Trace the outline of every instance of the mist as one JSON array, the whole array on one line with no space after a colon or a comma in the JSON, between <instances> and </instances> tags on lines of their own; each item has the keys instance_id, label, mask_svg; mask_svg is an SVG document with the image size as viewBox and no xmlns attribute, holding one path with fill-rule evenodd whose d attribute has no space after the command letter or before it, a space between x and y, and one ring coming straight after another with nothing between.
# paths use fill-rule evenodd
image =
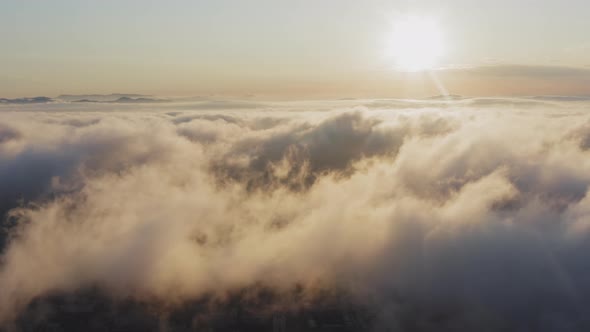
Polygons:
<instances>
[{"instance_id":1,"label":"mist","mask_svg":"<svg viewBox=\"0 0 590 332\"><path fill-rule=\"evenodd\" d=\"M320 289L334 289L348 293L353 301L369 306L376 316L375 330L409 330L404 321L413 320L420 331L442 330L577 331L590 327L587 315L590 305L590 198L587 194L590 181L590 103L586 100L492 99L414 102L389 100L242 103L148 105L86 105L58 104L13 106L0 109L0 212L3 216L2 255L0 269L0 322L12 321L36 298L94 287L116 302L129 299L173 307L204 296L218 296L260 284L281 294L300 286L309 297Z\"/></svg>"}]
</instances>

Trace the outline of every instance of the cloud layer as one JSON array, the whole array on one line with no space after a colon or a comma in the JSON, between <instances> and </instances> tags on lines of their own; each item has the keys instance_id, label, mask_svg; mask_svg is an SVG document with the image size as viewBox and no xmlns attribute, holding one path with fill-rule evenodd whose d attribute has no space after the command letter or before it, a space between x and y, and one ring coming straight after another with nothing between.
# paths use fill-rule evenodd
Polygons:
<instances>
[{"instance_id":1,"label":"cloud layer","mask_svg":"<svg viewBox=\"0 0 590 332\"><path fill-rule=\"evenodd\" d=\"M0 113L0 208L6 229L0 276L0 321L10 321L34 299L54 293L97 287L115 299L133 299L177 305L199 297L259 285L285 292L299 284L311 292L321 286L349 292L354 300L372 307L380 327L423 330L580 330L588 327L587 313L590 308L590 264L585 256L590 248L590 199L587 195L590 178L590 129L587 102L541 101L521 106L505 99L489 105L459 100L411 105L401 102L317 102L265 105L247 109L186 110L186 106L163 107L164 111L105 110L104 106L82 111L35 109Z\"/></svg>"}]
</instances>

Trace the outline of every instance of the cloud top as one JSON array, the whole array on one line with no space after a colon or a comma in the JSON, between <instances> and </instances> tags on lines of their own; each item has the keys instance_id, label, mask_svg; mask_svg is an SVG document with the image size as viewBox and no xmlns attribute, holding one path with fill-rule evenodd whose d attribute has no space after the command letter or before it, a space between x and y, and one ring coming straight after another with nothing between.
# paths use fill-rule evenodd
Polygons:
<instances>
[{"instance_id":1,"label":"cloud top","mask_svg":"<svg viewBox=\"0 0 590 332\"><path fill-rule=\"evenodd\" d=\"M0 113L0 182L0 193L5 230L0 279L0 319L5 322L17 317L33 299L95 287L111 297L177 305L209 294L220 294L261 284L279 292L302 286L310 294L319 288L339 289L374 310L377 326L407 329L418 323L425 331L455 327L545 331L583 329L589 323L585 317L590 290L586 252L590 249L588 131L587 103L566 104L536 104L516 109L501 104L478 106L457 99L444 106L390 108L312 104L286 104L277 109L235 109L142 111L105 111L103 106L88 112L44 111L43 107L30 111Z\"/></svg>"}]
</instances>

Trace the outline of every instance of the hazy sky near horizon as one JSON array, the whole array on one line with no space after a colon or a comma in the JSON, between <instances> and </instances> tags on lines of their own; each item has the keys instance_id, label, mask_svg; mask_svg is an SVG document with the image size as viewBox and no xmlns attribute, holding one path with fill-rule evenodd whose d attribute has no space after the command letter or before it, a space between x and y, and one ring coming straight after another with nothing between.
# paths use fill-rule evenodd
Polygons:
<instances>
[{"instance_id":1,"label":"hazy sky near horizon","mask_svg":"<svg viewBox=\"0 0 590 332\"><path fill-rule=\"evenodd\" d=\"M590 94L590 19L590 0L502 0L400 1L366 0L282 1L260 0L246 1L228 0L114 1L66 0L44 1L0 0L0 97L117 92L171 95L198 95L202 94L365 97L388 96L422 96L440 92L427 73L400 73L395 70L391 59L385 55L394 22L405 15L429 16L435 18L444 37L446 53L438 62L436 75L449 93L473 95L561 94L566 95Z\"/></svg>"}]
</instances>

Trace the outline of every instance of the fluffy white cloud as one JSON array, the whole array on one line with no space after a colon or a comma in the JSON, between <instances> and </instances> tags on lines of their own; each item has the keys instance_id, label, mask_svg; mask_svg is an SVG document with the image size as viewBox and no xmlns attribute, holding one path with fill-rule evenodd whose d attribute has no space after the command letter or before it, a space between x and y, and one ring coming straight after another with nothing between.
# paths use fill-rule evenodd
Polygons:
<instances>
[{"instance_id":1,"label":"fluffy white cloud","mask_svg":"<svg viewBox=\"0 0 590 332\"><path fill-rule=\"evenodd\" d=\"M69 292L95 286L116 299L127 298L171 304L259 284L285 293L299 284L310 294L319 287L341 289L358 301L373 306L381 324L392 326L411 319L433 325L432 317L442 314L448 326L507 328L516 329L532 325L536 330L569 324L576 328L587 325L583 314L590 306L590 266L585 254L590 248L590 202L586 196L590 179L586 103L542 103L514 108L499 104L479 106L463 101L394 107L371 101L345 104L333 103L281 104L249 110L215 110L114 111L98 105L96 111L47 111L43 108L0 113L0 208L12 230L5 240L0 277L0 319L11 320L34 298L58 292Z\"/></svg>"}]
</instances>

